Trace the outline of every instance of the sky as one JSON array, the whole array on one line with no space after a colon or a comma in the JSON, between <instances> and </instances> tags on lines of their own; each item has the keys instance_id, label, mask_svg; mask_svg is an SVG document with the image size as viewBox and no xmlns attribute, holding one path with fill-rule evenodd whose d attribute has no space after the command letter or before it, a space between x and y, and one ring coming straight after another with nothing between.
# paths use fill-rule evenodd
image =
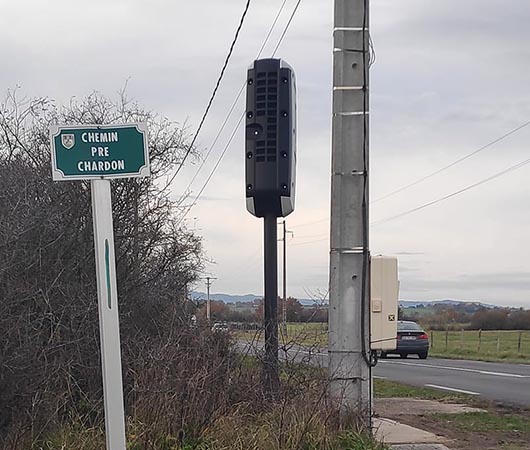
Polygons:
<instances>
[{"instance_id":1,"label":"sky","mask_svg":"<svg viewBox=\"0 0 530 450\"><path fill-rule=\"evenodd\" d=\"M530 164L415 212L396 216L465 188L529 158L530 125L525 127L464 161L397 194L377 200L457 160L530 121L530 46L530 5L527 0L445 0L441 3L422 0L372 0L370 31L377 58L371 69L370 140L370 243L371 253L398 256L401 300L458 299L530 308L529 226ZM4 91L18 87L25 96L48 96L61 104L96 90L112 98L126 84L129 97L195 132L215 84L247 0L162 1L114 0L84 2L76 0L0 0L0 86ZM284 0L253 0L220 88L196 143L204 157L211 151L191 188L196 196L226 148L225 154L197 203L187 216L187 225L203 236L209 262L204 275L215 277L211 292L238 294L263 293L263 221L246 212L244 196L244 130L235 126L245 107L242 95L213 147L214 141L246 77L246 70L256 57ZM300 298L320 298L326 296L329 276L329 227L333 1L302 0L276 55L286 60L296 71L298 90L298 155L296 211L287 217L287 281L287 294ZM298 0L287 0L261 57L270 57ZM183 194L202 162L194 159L180 172L172 188L176 199ZM201 281L195 289L206 289Z\"/></svg>"}]
</instances>

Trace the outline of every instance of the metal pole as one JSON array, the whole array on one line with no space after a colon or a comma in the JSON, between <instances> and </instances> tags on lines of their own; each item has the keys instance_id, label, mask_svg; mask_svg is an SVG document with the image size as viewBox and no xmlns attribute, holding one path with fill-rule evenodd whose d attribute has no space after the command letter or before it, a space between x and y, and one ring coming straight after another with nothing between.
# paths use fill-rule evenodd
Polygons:
<instances>
[{"instance_id":1,"label":"metal pole","mask_svg":"<svg viewBox=\"0 0 530 450\"><path fill-rule=\"evenodd\" d=\"M207 303L206 316L209 323L211 319L211 309L210 292L211 280L213 280L218 279L215 277L206 277L207 297Z\"/></svg>"},{"instance_id":2,"label":"metal pole","mask_svg":"<svg viewBox=\"0 0 530 450\"><path fill-rule=\"evenodd\" d=\"M277 235L277 220L275 216L271 215L264 216L264 275L265 283L264 296L264 316L265 338L264 377L266 391L273 395L279 385L278 364L278 334L277 311L278 286Z\"/></svg>"},{"instance_id":3,"label":"metal pole","mask_svg":"<svg viewBox=\"0 0 530 450\"><path fill-rule=\"evenodd\" d=\"M284 218L283 223L283 267L282 265L283 271L283 293L282 316L283 330L285 342L287 341L287 307L286 303L287 299L286 290L286 222Z\"/></svg>"},{"instance_id":4,"label":"metal pole","mask_svg":"<svg viewBox=\"0 0 530 450\"><path fill-rule=\"evenodd\" d=\"M107 450L126 450L125 434L123 394L117 293L112 211L110 180L91 180L91 186L97 280L98 302L100 329L104 405L105 413L106 440Z\"/></svg>"},{"instance_id":5,"label":"metal pole","mask_svg":"<svg viewBox=\"0 0 530 450\"><path fill-rule=\"evenodd\" d=\"M207 312L206 314L208 322L210 322L211 318L211 313L210 294L210 278L208 277L206 278L207 294Z\"/></svg>"},{"instance_id":6,"label":"metal pole","mask_svg":"<svg viewBox=\"0 0 530 450\"><path fill-rule=\"evenodd\" d=\"M369 428L371 427L371 398L370 394L371 376L370 362L369 291L370 281L368 235L368 80L369 59L368 0L335 0L334 18L332 152L331 224L330 272L329 355L330 393L345 417L352 412Z\"/></svg>"},{"instance_id":7,"label":"metal pole","mask_svg":"<svg viewBox=\"0 0 530 450\"><path fill-rule=\"evenodd\" d=\"M280 240L283 241L283 263L282 267L283 271L283 290L282 319L282 323L284 339L287 339L287 309L286 278L286 238L287 232L294 236L293 231L286 230L286 222L285 218L282 222L283 228L283 238Z\"/></svg>"},{"instance_id":8,"label":"metal pole","mask_svg":"<svg viewBox=\"0 0 530 450\"><path fill-rule=\"evenodd\" d=\"M286 302L287 298L286 293L286 223L285 218L282 223L283 225L283 267L282 265L283 271L283 299L282 318L284 326L286 325Z\"/></svg>"}]
</instances>

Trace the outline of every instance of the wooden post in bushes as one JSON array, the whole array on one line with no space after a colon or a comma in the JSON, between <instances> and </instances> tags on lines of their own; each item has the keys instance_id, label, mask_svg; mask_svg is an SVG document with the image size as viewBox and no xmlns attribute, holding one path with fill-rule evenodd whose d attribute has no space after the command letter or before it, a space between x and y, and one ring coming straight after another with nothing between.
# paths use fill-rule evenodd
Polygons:
<instances>
[{"instance_id":1,"label":"wooden post in bushes","mask_svg":"<svg viewBox=\"0 0 530 450\"><path fill-rule=\"evenodd\" d=\"M522 334L522 331L519 331L518 336L518 345L517 343L518 353L522 352L521 351Z\"/></svg>"}]
</instances>

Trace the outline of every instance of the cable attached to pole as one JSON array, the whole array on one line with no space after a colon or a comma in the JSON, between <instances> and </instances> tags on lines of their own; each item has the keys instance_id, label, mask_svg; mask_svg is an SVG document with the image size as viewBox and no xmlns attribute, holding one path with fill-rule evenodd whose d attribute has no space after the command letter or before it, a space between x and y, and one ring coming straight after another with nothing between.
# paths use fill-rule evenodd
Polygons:
<instances>
[{"instance_id":1,"label":"cable attached to pole","mask_svg":"<svg viewBox=\"0 0 530 450\"><path fill-rule=\"evenodd\" d=\"M367 340L370 341L366 336L366 304L370 294L370 288L368 285L368 271L370 263L369 247L368 202L368 99L368 74L370 61L367 58L367 54L370 50L366 47L367 36L368 14L368 0L364 0L364 11L362 32L363 84L362 88L363 94L363 172L362 215L363 253L362 275L361 282L361 329L362 355L365 362L370 368L375 366L377 363L376 353L367 348ZM368 321L370 325L370 316Z\"/></svg>"}]
</instances>

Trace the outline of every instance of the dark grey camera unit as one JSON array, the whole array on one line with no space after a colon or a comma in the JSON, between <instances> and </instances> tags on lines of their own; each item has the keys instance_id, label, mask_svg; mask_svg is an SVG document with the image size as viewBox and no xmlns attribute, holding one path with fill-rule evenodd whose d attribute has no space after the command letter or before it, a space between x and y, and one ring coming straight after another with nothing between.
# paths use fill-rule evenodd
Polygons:
<instances>
[{"instance_id":1,"label":"dark grey camera unit","mask_svg":"<svg viewBox=\"0 0 530 450\"><path fill-rule=\"evenodd\" d=\"M294 210L295 196L296 142L296 91L294 70L282 59L262 59L255 61L249 70L247 78L245 167L246 183L246 205L249 212L258 217L269 215L277 217L285 217Z\"/></svg>"}]
</instances>

